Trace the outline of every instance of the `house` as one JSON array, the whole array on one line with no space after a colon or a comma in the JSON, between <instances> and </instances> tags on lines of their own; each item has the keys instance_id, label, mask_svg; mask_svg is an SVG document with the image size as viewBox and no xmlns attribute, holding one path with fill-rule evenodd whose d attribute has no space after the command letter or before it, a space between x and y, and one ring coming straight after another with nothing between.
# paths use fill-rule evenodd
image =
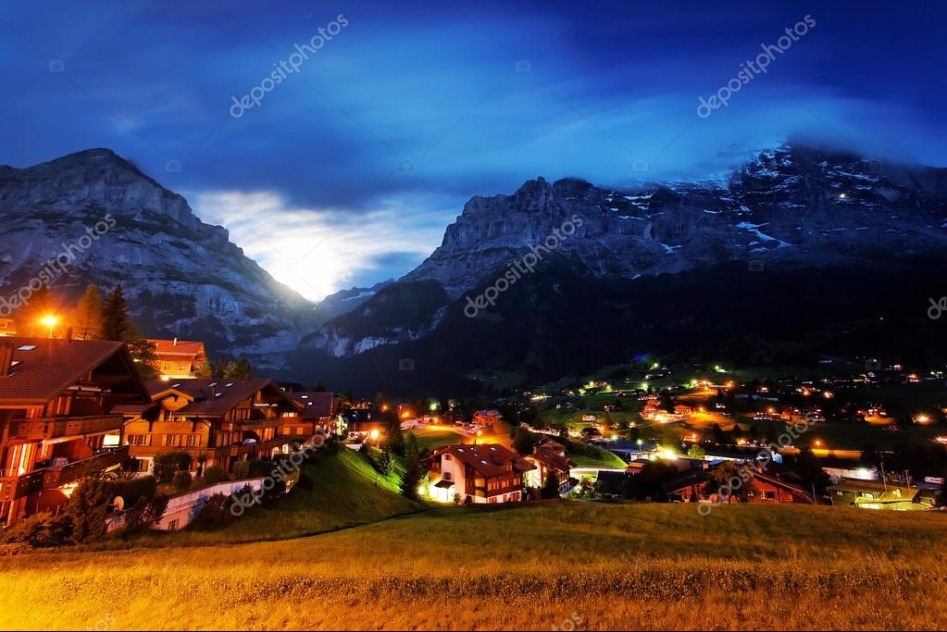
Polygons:
<instances>
[{"instance_id":1,"label":"house","mask_svg":"<svg viewBox=\"0 0 947 632\"><path fill-rule=\"evenodd\" d=\"M855 460L838 458L833 456L827 456L820 459L820 464L823 470L829 477L831 482L835 483L845 479L855 479L869 481L875 481L879 479L878 469L873 465Z\"/></svg>"},{"instance_id":2,"label":"house","mask_svg":"<svg viewBox=\"0 0 947 632\"><path fill-rule=\"evenodd\" d=\"M502 418L502 416L498 410L492 409L487 410L478 410L473 414L472 423L477 425L490 426L499 422Z\"/></svg>"},{"instance_id":3,"label":"house","mask_svg":"<svg viewBox=\"0 0 947 632\"><path fill-rule=\"evenodd\" d=\"M571 468L575 467L575 463L566 457L565 447L554 440L550 439L541 444L534 445L533 453L523 458L534 465L535 469L525 472L524 480L526 487L541 488L545 485L547 477L551 473L555 476L558 483L559 493L565 493L571 487L570 478Z\"/></svg>"},{"instance_id":4,"label":"house","mask_svg":"<svg viewBox=\"0 0 947 632\"><path fill-rule=\"evenodd\" d=\"M183 379L197 377L203 364L207 360L203 342L181 340L174 338L170 340L162 339L151 339L147 341L155 345L156 364L159 374L165 379Z\"/></svg>"},{"instance_id":5,"label":"house","mask_svg":"<svg viewBox=\"0 0 947 632\"><path fill-rule=\"evenodd\" d=\"M343 429L349 433L356 433L360 435L368 435L374 431L381 434L385 433L388 422L383 414L378 410L367 408L351 408L341 413L340 420Z\"/></svg>"},{"instance_id":6,"label":"house","mask_svg":"<svg viewBox=\"0 0 947 632\"><path fill-rule=\"evenodd\" d=\"M137 373L131 356L123 343L110 341L9 337L0 342L0 522L9 525L24 517L41 511L54 510L66 503L77 483L88 471L118 469L130 452L120 442L123 416L115 411L121 405L143 404L149 401L149 396Z\"/></svg>"},{"instance_id":7,"label":"house","mask_svg":"<svg viewBox=\"0 0 947 632\"><path fill-rule=\"evenodd\" d=\"M933 494L921 488L872 481L849 479L842 479L826 489L833 505L844 506L852 506L865 509L879 509L900 511L929 510L934 506Z\"/></svg>"},{"instance_id":8,"label":"house","mask_svg":"<svg viewBox=\"0 0 947 632\"><path fill-rule=\"evenodd\" d=\"M161 452L184 451L192 456L190 470L217 465L229 472L236 461L256 459L290 451L292 442L304 441L312 436L311 426L300 417L298 406L270 379L204 379L179 379L170 383L162 379L152 380L146 384L150 397L150 403L118 407L125 417L122 435L122 443L129 447L131 456L139 461L138 468L141 472L151 471L154 456Z\"/></svg>"},{"instance_id":9,"label":"house","mask_svg":"<svg viewBox=\"0 0 947 632\"><path fill-rule=\"evenodd\" d=\"M321 391L291 391L286 394L298 406L300 420L306 422L310 436L317 430L334 431L334 419L339 401L331 392Z\"/></svg>"},{"instance_id":10,"label":"house","mask_svg":"<svg viewBox=\"0 0 947 632\"><path fill-rule=\"evenodd\" d=\"M435 500L442 502L452 502L456 494L464 502L493 504L520 501L523 496L523 474L531 471L537 467L505 446L495 444L475 445L447 445L434 448L431 453L422 460L422 465L428 469L429 495Z\"/></svg>"},{"instance_id":11,"label":"house","mask_svg":"<svg viewBox=\"0 0 947 632\"><path fill-rule=\"evenodd\" d=\"M736 502L741 493L734 491L726 500L714 492L706 492L704 488L708 479L708 473L721 464L704 464L700 467L695 467L685 470L663 483L663 488L669 500L673 502L694 502L710 500L722 502ZM748 465L752 476L752 490L748 493L747 502L754 504L785 504L789 503L814 504L814 499L802 489L764 471L760 468Z\"/></svg>"},{"instance_id":12,"label":"house","mask_svg":"<svg viewBox=\"0 0 947 632\"><path fill-rule=\"evenodd\" d=\"M0 318L0 337L12 337L17 335L16 324L14 319L10 318Z\"/></svg>"}]
</instances>

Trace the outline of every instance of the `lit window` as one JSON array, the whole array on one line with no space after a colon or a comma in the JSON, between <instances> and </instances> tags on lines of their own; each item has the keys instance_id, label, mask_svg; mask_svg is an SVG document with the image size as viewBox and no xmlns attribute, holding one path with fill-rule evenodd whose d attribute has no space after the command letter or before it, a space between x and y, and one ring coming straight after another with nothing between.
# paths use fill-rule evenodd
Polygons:
<instances>
[{"instance_id":1,"label":"lit window","mask_svg":"<svg viewBox=\"0 0 947 632\"><path fill-rule=\"evenodd\" d=\"M35 349L37 345L23 345L19 347L18 346L17 350L22 351L30 351Z\"/></svg>"}]
</instances>

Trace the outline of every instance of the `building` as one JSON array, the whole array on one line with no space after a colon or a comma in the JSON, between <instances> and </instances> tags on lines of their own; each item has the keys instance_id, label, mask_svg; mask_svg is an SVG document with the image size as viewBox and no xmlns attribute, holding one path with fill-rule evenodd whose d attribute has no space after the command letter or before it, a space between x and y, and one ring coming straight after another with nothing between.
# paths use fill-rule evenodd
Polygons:
<instances>
[{"instance_id":1,"label":"building","mask_svg":"<svg viewBox=\"0 0 947 632\"><path fill-rule=\"evenodd\" d=\"M499 422L502 418L502 416L498 410L492 409L487 410L478 410L473 414L472 423L477 425L490 426Z\"/></svg>"},{"instance_id":2,"label":"building","mask_svg":"<svg viewBox=\"0 0 947 632\"><path fill-rule=\"evenodd\" d=\"M118 407L125 417L121 442L129 447L131 456L138 460L138 471L149 472L155 455L163 452L184 451L192 456L190 470L217 465L229 472L236 461L257 459L291 451L291 443L305 441L312 436L310 425L299 417L299 409L283 390L269 379L206 379L152 380L146 386L150 394L150 403Z\"/></svg>"},{"instance_id":3,"label":"building","mask_svg":"<svg viewBox=\"0 0 947 632\"><path fill-rule=\"evenodd\" d=\"M520 501L523 497L523 474L537 467L508 448L497 444L476 445L451 445L436 447L421 463L429 469L428 480L429 494L433 499L442 502L453 502L455 495L463 502L495 504Z\"/></svg>"},{"instance_id":4,"label":"building","mask_svg":"<svg viewBox=\"0 0 947 632\"><path fill-rule=\"evenodd\" d=\"M14 319L10 318L0 318L0 337L12 337L17 335L16 324Z\"/></svg>"},{"instance_id":5,"label":"building","mask_svg":"<svg viewBox=\"0 0 947 632\"><path fill-rule=\"evenodd\" d=\"M123 342L11 337L0 342L0 521L8 525L28 515L61 507L66 502L80 479L89 471L118 469L130 452L120 442L123 416L115 411L121 406L148 403L149 396L134 367L134 363Z\"/></svg>"},{"instance_id":6,"label":"building","mask_svg":"<svg viewBox=\"0 0 947 632\"><path fill-rule=\"evenodd\" d=\"M156 364L159 374L166 379L182 379L198 377L202 366L206 360L205 348L203 342L180 340L175 338L170 340L162 339L149 339L149 342L155 345Z\"/></svg>"},{"instance_id":7,"label":"building","mask_svg":"<svg viewBox=\"0 0 947 632\"><path fill-rule=\"evenodd\" d=\"M903 511L928 510L934 507L934 493L920 488L872 481L849 479L843 479L827 488L827 492L833 505L844 506L852 506L865 509L877 509Z\"/></svg>"},{"instance_id":8,"label":"building","mask_svg":"<svg viewBox=\"0 0 947 632\"><path fill-rule=\"evenodd\" d=\"M566 455L565 446L551 438L545 438L534 446L533 453L524 458L536 468L524 473L524 482L527 487L542 488L550 472L556 477L560 494L565 493L571 488L571 468L576 466Z\"/></svg>"},{"instance_id":9,"label":"building","mask_svg":"<svg viewBox=\"0 0 947 632\"><path fill-rule=\"evenodd\" d=\"M306 422L309 434L314 434L316 430L335 432L335 418L339 400L332 392L310 391L291 391L286 393L298 407L300 420Z\"/></svg>"},{"instance_id":10,"label":"building","mask_svg":"<svg viewBox=\"0 0 947 632\"><path fill-rule=\"evenodd\" d=\"M727 502L737 502L737 497L742 496L737 490L726 499L714 492L705 491L708 473L720 464L710 465L705 463L703 466L687 469L669 480L664 482L662 486L669 500L673 502L695 502L702 501ZM751 469L752 478L751 489L747 496L747 502L754 504L785 504L789 503L814 504L815 500L801 488L765 473L759 469L748 465Z\"/></svg>"}]
</instances>

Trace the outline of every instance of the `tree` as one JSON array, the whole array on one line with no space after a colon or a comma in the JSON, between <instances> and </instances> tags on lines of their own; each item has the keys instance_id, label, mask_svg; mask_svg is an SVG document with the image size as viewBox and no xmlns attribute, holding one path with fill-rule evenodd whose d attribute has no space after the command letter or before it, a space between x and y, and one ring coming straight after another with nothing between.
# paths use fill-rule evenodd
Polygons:
<instances>
[{"instance_id":1,"label":"tree","mask_svg":"<svg viewBox=\"0 0 947 632\"><path fill-rule=\"evenodd\" d=\"M190 455L183 451L178 450L158 453L153 457L153 473L158 482L163 483L168 483L172 482L178 472L186 472L190 469L191 459Z\"/></svg>"},{"instance_id":2,"label":"tree","mask_svg":"<svg viewBox=\"0 0 947 632\"><path fill-rule=\"evenodd\" d=\"M223 375L220 377L232 379L249 379L253 377L250 362L246 356L241 355L236 362L231 362L227 364L223 370Z\"/></svg>"},{"instance_id":3,"label":"tree","mask_svg":"<svg viewBox=\"0 0 947 632\"><path fill-rule=\"evenodd\" d=\"M149 380L156 378L159 374L157 355L157 347L154 343L144 338L135 338L127 343L128 349L134 361L139 374L143 379Z\"/></svg>"},{"instance_id":4,"label":"tree","mask_svg":"<svg viewBox=\"0 0 947 632\"><path fill-rule=\"evenodd\" d=\"M205 357L196 372L196 377L203 378L212 378L214 373L214 367L212 363Z\"/></svg>"},{"instance_id":5,"label":"tree","mask_svg":"<svg viewBox=\"0 0 947 632\"><path fill-rule=\"evenodd\" d=\"M185 470L178 470L173 477L173 485L176 490L180 492L187 491L191 486L193 481L189 472Z\"/></svg>"},{"instance_id":6,"label":"tree","mask_svg":"<svg viewBox=\"0 0 947 632\"><path fill-rule=\"evenodd\" d=\"M133 326L128 315L126 302L121 284L118 284L106 297L102 311L102 337L106 340L128 342Z\"/></svg>"},{"instance_id":7,"label":"tree","mask_svg":"<svg viewBox=\"0 0 947 632\"><path fill-rule=\"evenodd\" d=\"M125 512L125 532L131 534L142 533L148 530L160 521L168 505L168 497L156 494L148 498L144 497L140 497L133 507Z\"/></svg>"},{"instance_id":8,"label":"tree","mask_svg":"<svg viewBox=\"0 0 947 632\"><path fill-rule=\"evenodd\" d=\"M515 451L524 456L531 453L536 440L531 433L523 427L519 427L516 432L513 442L513 447Z\"/></svg>"},{"instance_id":9,"label":"tree","mask_svg":"<svg viewBox=\"0 0 947 632\"><path fill-rule=\"evenodd\" d=\"M103 324L103 311L101 295L98 287L90 282L80 297L73 311L71 320L74 333L76 338L82 340L97 339L101 336Z\"/></svg>"},{"instance_id":10,"label":"tree","mask_svg":"<svg viewBox=\"0 0 947 632\"><path fill-rule=\"evenodd\" d=\"M93 541L105 535L107 526L106 518L111 496L111 489L107 482L97 478L87 478L81 482L73 493L66 507L65 512L72 524L71 542L82 543Z\"/></svg>"},{"instance_id":11,"label":"tree","mask_svg":"<svg viewBox=\"0 0 947 632\"><path fill-rule=\"evenodd\" d=\"M209 484L213 484L228 481L229 477L223 468L217 464L209 467L204 471L203 478L205 483Z\"/></svg>"},{"instance_id":12,"label":"tree","mask_svg":"<svg viewBox=\"0 0 947 632\"><path fill-rule=\"evenodd\" d=\"M690 446L687 453L687 457L693 459L702 460L705 458L706 452L702 447L695 443Z\"/></svg>"},{"instance_id":13,"label":"tree","mask_svg":"<svg viewBox=\"0 0 947 632\"><path fill-rule=\"evenodd\" d=\"M402 475L400 487L402 496L410 500L418 500L418 495L417 488L420 482L421 477L419 456L417 440L414 434L410 432L406 448L404 471Z\"/></svg>"},{"instance_id":14,"label":"tree","mask_svg":"<svg viewBox=\"0 0 947 632\"><path fill-rule=\"evenodd\" d=\"M558 478L553 471L549 471L546 476L541 493L541 497L544 499L560 498L559 491L559 483Z\"/></svg>"},{"instance_id":15,"label":"tree","mask_svg":"<svg viewBox=\"0 0 947 632\"><path fill-rule=\"evenodd\" d=\"M386 449L400 456L405 455L405 443L404 436L401 429L400 420L396 412L390 410L383 413L386 427Z\"/></svg>"},{"instance_id":16,"label":"tree","mask_svg":"<svg viewBox=\"0 0 947 632\"><path fill-rule=\"evenodd\" d=\"M728 496L745 503L750 495L755 489L752 474L748 468L739 468L731 461L725 461L709 472L704 487L704 494L719 494L723 488L729 490Z\"/></svg>"},{"instance_id":17,"label":"tree","mask_svg":"<svg viewBox=\"0 0 947 632\"><path fill-rule=\"evenodd\" d=\"M316 392L327 392L327 388L325 384L324 384L322 380L318 380L314 386L313 387L313 391Z\"/></svg>"}]
</instances>

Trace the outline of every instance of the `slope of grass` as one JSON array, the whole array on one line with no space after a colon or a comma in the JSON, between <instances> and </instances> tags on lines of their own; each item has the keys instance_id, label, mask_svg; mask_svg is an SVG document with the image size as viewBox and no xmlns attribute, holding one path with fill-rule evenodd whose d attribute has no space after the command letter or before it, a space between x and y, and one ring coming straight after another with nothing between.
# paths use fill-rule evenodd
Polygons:
<instances>
[{"instance_id":1,"label":"slope of grass","mask_svg":"<svg viewBox=\"0 0 947 632\"><path fill-rule=\"evenodd\" d=\"M399 482L400 463L395 465L391 474L385 477L378 474L363 455L344 448L336 455L323 457L305 465L303 470L314 480L314 489L308 490L298 487L273 506L258 506L248 511L239 519L223 527L211 530L185 530L172 533L150 533L145 536L129 540L110 540L101 545L107 548L131 548L143 546L195 546L293 538L377 521L419 510L421 505L410 502L399 495Z\"/></svg>"},{"instance_id":2,"label":"slope of grass","mask_svg":"<svg viewBox=\"0 0 947 632\"><path fill-rule=\"evenodd\" d=\"M827 507L761 506L734 505L716 508L709 517L700 517L693 505L553 503L509 509L443 509L310 538L230 546L100 553L75 551L0 559L0 628L81 629L109 618L110 629L431 629L573 629L563 622L581 620L580 629L756 628L779 629L929 629L947 626L946 515L902 514Z\"/></svg>"}]
</instances>

